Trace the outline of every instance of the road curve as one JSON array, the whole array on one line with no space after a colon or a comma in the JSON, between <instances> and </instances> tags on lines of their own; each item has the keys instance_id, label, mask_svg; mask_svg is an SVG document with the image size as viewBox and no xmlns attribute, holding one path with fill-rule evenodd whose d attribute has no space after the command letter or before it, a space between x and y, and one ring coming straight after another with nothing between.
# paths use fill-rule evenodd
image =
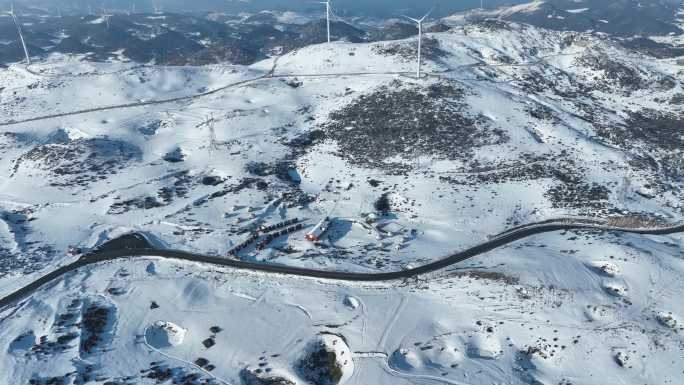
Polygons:
<instances>
[{"instance_id":1,"label":"road curve","mask_svg":"<svg viewBox=\"0 0 684 385\"><path fill-rule=\"evenodd\" d=\"M352 282L379 282L410 278L437 271L525 238L539 234L560 231L579 230L603 231L649 235L670 235L684 232L684 224L669 227L646 229L638 229L614 227L588 222L568 222L564 221L547 221L521 226L493 237L478 245L431 263L411 269L382 273L361 273L320 270L280 265L240 261L222 257L205 255L176 250L146 249L129 249L99 252L87 255L44 276L0 300L0 310L5 308L31 295L43 286L68 273L84 267L106 261L132 257L157 257L210 264L238 269L284 275Z\"/></svg>"}]
</instances>

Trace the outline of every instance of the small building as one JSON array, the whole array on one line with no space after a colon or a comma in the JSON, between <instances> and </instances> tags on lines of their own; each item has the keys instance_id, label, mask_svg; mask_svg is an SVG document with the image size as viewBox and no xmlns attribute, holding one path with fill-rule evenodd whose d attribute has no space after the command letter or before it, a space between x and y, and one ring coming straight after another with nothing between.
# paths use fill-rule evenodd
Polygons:
<instances>
[{"instance_id":1,"label":"small building","mask_svg":"<svg viewBox=\"0 0 684 385\"><path fill-rule=\"evenodd\" d=\"M310 231L305 236L308 241L313 242L319 241L323 235L329 228L330 221L329 217L325 217Z\"/></svg>"}]
</instances>

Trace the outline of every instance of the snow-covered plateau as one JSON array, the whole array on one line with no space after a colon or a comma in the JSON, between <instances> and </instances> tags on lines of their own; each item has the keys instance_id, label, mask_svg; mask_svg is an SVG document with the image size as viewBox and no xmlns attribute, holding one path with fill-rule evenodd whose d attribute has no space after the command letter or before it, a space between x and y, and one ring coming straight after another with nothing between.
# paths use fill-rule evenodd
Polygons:
<instances>
[{"instance_id":1,"label":"snow-covered plateau","mask_svg":"<svg viewBox=\"0 0 684 385\"><path fill-rule=\"evenodd\" d=\"M422 265L482 243L513 227L549 220L590 221L621 228L669 227L684 220L684 67L678 58L657 59L630 51L600 35L552 31L509 22L488 20L425 36L424 77L415 78L415 39L373 43L336 42L310 46L248 66L173 67L84 61L75 56L54 55L29 67L17 64L0 71L0 298L108 243L128 235L152 248L179 250L233 260L320 270L371 273L398 271ZM525 384L564 385L681 384L684 377L684 235L642 235L611 231L567 230L530 236L433 273L403 280L361 283L289 276L146 256L101 262L68 272L0 311L0 384L332 384L385 385L418 384Z\"/></svg>"}]
</instances>

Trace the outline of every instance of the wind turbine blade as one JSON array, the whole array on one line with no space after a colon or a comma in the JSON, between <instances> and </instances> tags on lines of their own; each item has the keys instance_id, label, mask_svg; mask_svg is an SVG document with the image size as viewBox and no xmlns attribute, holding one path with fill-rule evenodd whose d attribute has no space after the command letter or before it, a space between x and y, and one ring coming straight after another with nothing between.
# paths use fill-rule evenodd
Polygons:
<instances>
[{"instance_id":1,"label":"wind turbine blade","mask_svg":"<svg viewBox=\"0 0 684 385\"><path fill-rule=\"evenodd\" d=\"M435 9L435 7L434 7L424 15L419 21L419 22L423 22Z\"/></svg>"},{"instance_id":2,"label":"wind turbine blade","mask_svg":"<svg viewBox=\"0 0 684 385\"><path fill-rule=\"evenodd\" d=\"M421 22L420 20L413 18L410 17L405 15L402 15L403 17L408 19L412 21L417 23Z\"/></svg>"}]
</instances>

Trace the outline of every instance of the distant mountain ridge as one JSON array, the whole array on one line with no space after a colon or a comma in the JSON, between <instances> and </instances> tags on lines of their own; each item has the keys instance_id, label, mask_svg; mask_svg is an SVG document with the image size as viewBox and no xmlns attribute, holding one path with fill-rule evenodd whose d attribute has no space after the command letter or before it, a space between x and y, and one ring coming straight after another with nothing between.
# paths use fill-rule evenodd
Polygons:
<instances>
[{"instance_id":1,"label":"distant mountain ridge","mask_svg":"<svg viewBox=\"0 0 684 385\"><path fill-rule=\"evenodd\" d=\"M54 53L86 55L90 60L101 61L122 57L135 62L174 65L202 65L223 62L238 64L250 64L274 54L280 54L313 44L323 43L326 38L326 25L323 19L301 17L292 21L286 17L281 23L277 14L270 12L263 12L244 18L233 17L223 14L204 17L171 13L155 14L116 14L110 17L109 27L102 17L95 15L54 17L24 16L20 19L31 56L42 56ZM392 40L401 39L417 34L417 29L413 25L400 22L389 23L378 27L373 26L357 27L341 21L332 21L332 39L354 42ZM17 40L16 30L10 17L0 17L0 31L4 31L8 38L6 44L0 44L0 63L11 63L23 60L25 54Z\"/></svg>"},{"instance_id":2,"label":"distant mountain ridge","mask_svg":"<svg viewBox=\"0 0 684 385\"><path fill-rule=\"evenodd\" d=\"M351 16L387 17L398 16L404 13L424 13L434 6L434 14L439 17L445 16L454 12L480 7L480 0L435 0L428 2L421 2L413 0L375 0L371 1L357 0L333 0L333 5L338 13ZM323 12L324 8L318 1L292 0L195 0L190 3L183 0L157 0L158 7L166 12L186 13L221 12L237 13L244 12L252 13L267 10L307 12ZM54 11L59 7L65 12L78 13L82 14L88 11L89 6L93 9L99 9L103 6L109 9L118 10L130 10L134 7L139 12L153 12L153 2L149 0L108 0L103 2L88 0L71 0L67 2L60 0L13 0L16 6L35 7ZM485 0L487 7L492 7L523 2L526 0ZM10 0L1 0L0 6L9 6Z\"/></svg>"},{"instance_id":3,"label":"distant mountain ridge","mask_svg":"<svg viewBox=\"0 0 684 385\"><path fill-rule=\"evenodd\" d=\"M525 23L548 29L558 30L603 32L612 35L622 36L684 34L684 30L677 23L677 12L682 8L682 0L665 0L644 2L636 0L546 0L544 1L534 1L517 5L501 7L494 10L477 10L454 14L446 19L455 22L468 19L474 19L486 17L494 17L506 20Z\"/></svg>"}]
</instances>

